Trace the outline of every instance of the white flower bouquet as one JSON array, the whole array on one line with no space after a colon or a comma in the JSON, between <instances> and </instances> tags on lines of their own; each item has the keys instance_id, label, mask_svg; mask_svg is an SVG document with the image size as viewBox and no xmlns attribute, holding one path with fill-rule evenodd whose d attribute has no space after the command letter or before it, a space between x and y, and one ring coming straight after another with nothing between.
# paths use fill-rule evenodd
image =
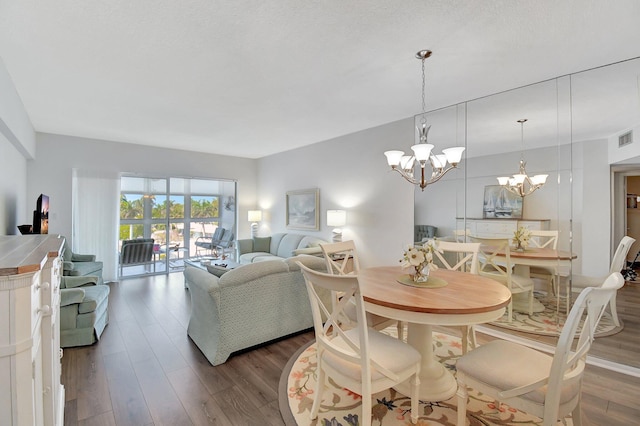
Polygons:
<instances>
[{"instance_id":1,"label":"white flower bouquet","mask_svg":"<svg viewBox=\"0 0 640 426\"><path fill-rule=\"evenodd\" d=\"M412 275L413 280L417 282L423 282L428 279L429 271L438 269L438 266L433 262L434 252L438 250L436 240L430 240L423 245L413 246L409 247L404 253L403 259L400 260L402 266L406 268L413 267L415 272Z\"/></svg>"},{"instance_id":2,"label":"white flower bouquet","mask_svg":"<svg viewBox=\"0 0 640 426\"><path fill-rule=\"evenodd\" d=\"M531 231L527 227L521 226L514 232L513 242L517 250L521 250L525 248L529 245L529 241L531 237Z\"/></svg>"}]
</instances>

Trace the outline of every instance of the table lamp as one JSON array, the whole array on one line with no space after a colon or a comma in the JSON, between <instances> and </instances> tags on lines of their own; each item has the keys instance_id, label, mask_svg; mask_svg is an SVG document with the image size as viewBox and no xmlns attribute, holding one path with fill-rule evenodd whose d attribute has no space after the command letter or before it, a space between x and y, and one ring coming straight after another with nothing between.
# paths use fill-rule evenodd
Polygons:
<instances>
[{"instance_id":1,"label":"table lamp","mask_svg":"<svg viewBox=\"0 0 640 426\"><path fill-rule=\"evenodd\" d=\"M342 242L342 229L340 228L346 224L346 210L327 210L327 226L335 227L332 231L333 236L332 238L333 242Z\"/></svg>"},{"instance_id":2,"label":"table lamp","mask_svg":"<svg viewBox=\"0 0 640 426\"><path fill-rule=\"evenodd\" d=\"M249 210L248 213L248 221L251 222L251 234L252 238L258 237L257 236L258 228L258 224L262 219L262 211L260 210Z\"/></svg>"}]
</instances>

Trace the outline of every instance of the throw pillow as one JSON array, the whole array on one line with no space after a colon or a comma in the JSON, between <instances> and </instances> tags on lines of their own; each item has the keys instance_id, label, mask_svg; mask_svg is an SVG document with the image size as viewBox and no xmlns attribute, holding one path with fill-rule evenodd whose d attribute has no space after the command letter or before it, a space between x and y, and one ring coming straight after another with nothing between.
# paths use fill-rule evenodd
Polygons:
<instances>
[{"instance_id":1,"label":"throw pillow","mask_svg":"<svg viewBox=\"0 0 640 426\"><path fill-rule=\"evenodd\" d=\"M231 269L224 268L219 266L211 265L207 265L206 267L209 273L210 273L218 277L220 277L225 273L229 271Z\"/></svg>"},{"instance_id":2,"label":"throw pillow","mask_svg":"<svg viewBox=\"0 0 640 426\"><path fill-rule=\"evenodd\" d=\"M254 237L253 240L253 251L256 252L266 252L266 253L270 252L270 243L271 237Z\"/></svg>"}]
</instances>

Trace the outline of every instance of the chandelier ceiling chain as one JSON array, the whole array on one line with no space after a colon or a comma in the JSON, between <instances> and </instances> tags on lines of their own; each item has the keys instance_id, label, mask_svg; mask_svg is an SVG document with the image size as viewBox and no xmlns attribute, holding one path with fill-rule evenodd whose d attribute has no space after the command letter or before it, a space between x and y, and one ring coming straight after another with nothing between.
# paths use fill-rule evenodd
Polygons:
<instances>
[{"instance_id":1,"label":"chandelier ceiling chain","mask_svg":"<svg viewBox=\"0 0 640 426\"><path fill-rule=\"evenodd\" d=\"M425 61L433 53L429 50L423 50L416 53L416 58L420 59L422 64L422 113L420 122L421 126L415 126L419 136L419 142L411 147L414 155L405 155L403 151L396 150L388 151L384 153L387 158L388 165L402 176L406 180L411 183L420 187L423 192L427 185L434 183L441 179L446 173L457 166L461 160L465 147L454 147L443 150L443 154L432 154L433 145L427 143L428 132L431 126L427 126L426 119L426 84ZM428 161L432 170L430 179L426 179L425 168ZM414 164L420 167L420 179L415 178Z\"/></svg>"},{"instance_id":2,"label":"chandelier ceiling chain","mask_svg":"<svg viewBox=\"0 0 640 426\"><path fill-rule=\"evenodd\" d=\"M524 123L528 121L527 119L520 119L516 121L521 125L521 154L519 164L519 172L511 177L498 177L497 180L502 187L519 196L524 197L531 194L544 185L549 174L541 174L530 177L527 175L526 168L526 163L524 160L524 153L525 149L524 140Z\"/></svg>"}]
</instances>

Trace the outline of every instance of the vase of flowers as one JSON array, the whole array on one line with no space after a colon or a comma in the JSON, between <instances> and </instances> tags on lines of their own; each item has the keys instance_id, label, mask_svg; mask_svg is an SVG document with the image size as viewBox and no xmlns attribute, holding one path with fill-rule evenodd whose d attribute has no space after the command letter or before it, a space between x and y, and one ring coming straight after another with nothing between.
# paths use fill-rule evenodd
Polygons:
<instances>
[{"instance_id":1,"label":"vase of flowers","mask_svg":"<svg viewBox=\"0 0 640 426\"><path fill-rule=\"evenodd\" d=\"M519 251L523 251L529 244L529 240L531 236L530 230L526 227L520 226L514 233L513 242L515 246L515 250Z\"/></svg>"},{"instance_id":2,"label":"vase of flowers","mask_svg":"<svg viewBox=\"0 0 640 426\"><path fill-rule=\"evenodd\" d=\"M423 245L409 247L404 253L403 259L400 260L402 267L413 268L413 272L410 276L414 282L421 283L426 282L428 279L430 271L439 268L433 261L433 255L434 251L438 250L436 240L430 240Z\"/></svg>"}]
</instances>

